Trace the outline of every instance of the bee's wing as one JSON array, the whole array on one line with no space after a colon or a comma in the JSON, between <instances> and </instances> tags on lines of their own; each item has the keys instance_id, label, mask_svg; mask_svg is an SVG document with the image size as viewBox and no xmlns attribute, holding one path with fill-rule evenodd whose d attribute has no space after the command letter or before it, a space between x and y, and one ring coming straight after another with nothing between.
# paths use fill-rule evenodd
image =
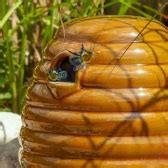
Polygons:
<instances>
[{"instance_id":1,"label":"bee's wing","mask_svg":"<svg viewBox=\"0 0 168 168\"><path fill-rule=\"evenodd\" d=\"M71 65L73 65L75 67L80 66L82 64L82 60L80 56L76 55L78 56L75 55L75 56L70 57L69 61Z\"/></svg>"},{"instance_id":2,"label":"bee's wing","mask_svg":"<svg viewBox=\"0 0 168 168\"><path fill-rule=\"evenodd\" d=\"M77 71L83 68L85 64L83 62L82 64L73 68L74 71Z\"/></svg>"}]
</instances>

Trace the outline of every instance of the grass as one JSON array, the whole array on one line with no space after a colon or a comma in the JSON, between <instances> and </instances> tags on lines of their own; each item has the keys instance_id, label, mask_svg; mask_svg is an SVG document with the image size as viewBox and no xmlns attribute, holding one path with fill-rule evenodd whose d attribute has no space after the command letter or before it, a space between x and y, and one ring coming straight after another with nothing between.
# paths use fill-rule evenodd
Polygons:
<instances>
[{"instance_id":1,"label":"grass","mask_svg":"<svg viewBox=\"0 0 168 168\"><path fill-rule=\"evenodd\" d=\"M107 14L120 15L130 14L133 15L138 15L150 18L156 14L162 18L163 18L163 11L158 12L158 8L167 1L152 1L142 3L140 0L83 0L85 1L77 0L33 0L0 0L0 111L14 111L12 112L20 113L24 99L26 89L29 84L30 83L34 66L42 59L42 52L48 41L51 40L55 33L58 29L61 24L61 21L68 21L74 18Z\"/></svg>"}]
</instances>

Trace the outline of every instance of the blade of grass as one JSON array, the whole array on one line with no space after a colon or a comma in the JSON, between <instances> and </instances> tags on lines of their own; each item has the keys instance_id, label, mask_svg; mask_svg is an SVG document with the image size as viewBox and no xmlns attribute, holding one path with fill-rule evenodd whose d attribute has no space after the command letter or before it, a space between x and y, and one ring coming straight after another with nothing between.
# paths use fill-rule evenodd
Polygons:
<instances>
[{"instance_id":1,"label":"blade of grass","mask_svg":"<svg viewBox=\"0 0 168 168\"><path fill-rule=\"evenodd\" d=\"M2 29L5 24L14 11L21 5L22 1L17 1L19 2L16 2L13 6L6 14L2 19L0 22L0 29Z\"/></svg>"},{"instance_id":2,"label":"blade of grass","mask_svg":"<svg viewBox=\"0 0 168 168\"><path fill-rule=\"evenodd\" d=\"M119 11L118 10L118 15L125 15L126 13L130 8L131 5L132 7L132 3L133 4L135 0L129 0L125 1L123 0L118 1L122 4L121 5ZM128 5L125 5L126 4Z\"/></svg>"},{"instance_id":3,"label":"blade of grass","mask_svg":"<svg viewBox=\"0 0 168 168\"><path fill-rule=\"evenodd\" d=\"M110 6L114 5L121 2L117 1L113 1L115 2L110 2L104 5L104 8L106 8Z\"/></svg>"},{"instance_id":4,"label":"blade of grass","mask_svg":"<svg viewBox=\"0 0 168 168\"><path fill-rule=\"evenodd\" d=\"M148 10L154 13L154 14L158 14L160 16L165 17L165 14L164 14L160 11L154 9L146 5L140 4L142 3L134 2L134 4L140 7L144 7L143 8Z\"/></svg>"},{"instance_id":5,"label":"blade of grass","mask_svg":"<svg viewBox=\"0 0 168 168\"><path fill-rule=\"evenodd\" d=\"M142 15L143 16L148 17L146 18L151 18L152 16L148 14L137 8L124 1L120 0L120 4L121 3L125 5L136 12Z\"/></svg>"},{"instance_id":6,"label":"blade of grass","mask_svg":"<svg viewBox=\"0 0 168 168\"><path fill-rule=\"evenodd\" d=\"M43 22L45 26L43 27L45 27L45 31L43 31L43 34L42 47L45 47L46 43L52 38L56 28L59 23L60 18L59 15L59 2L57 0L53 0L51 6L49 6L48 11L48 15L50 16L48 16L44 18L43 17Z\"/></svg>"}]
</instances>

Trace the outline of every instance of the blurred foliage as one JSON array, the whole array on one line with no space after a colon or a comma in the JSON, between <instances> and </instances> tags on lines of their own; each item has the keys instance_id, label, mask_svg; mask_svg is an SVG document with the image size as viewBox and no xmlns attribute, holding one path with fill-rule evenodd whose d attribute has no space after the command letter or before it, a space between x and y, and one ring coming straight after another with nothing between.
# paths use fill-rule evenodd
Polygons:
<instances>
[{"instance_id":1,"label":"blurred foliage","mask_svg":"<svg viewBox=\"0 0 168 168\"><path fill-rule=\"evenodd\" d=\"M150 18L156 14L166 23L167 23L166 15L162 15L166 9L161 11L157 10L168 0L147 0L149 1L141 0L78 0L0 0L0 111L11 111L20 113L25 95L25 91L31 78L33 69L36 63L42 59L42 51L47 43L58 29L62 21L65 22L74 18L90 16L103 15L109 14L112 15L138 15Z\"/></svg>"}]
</instances>

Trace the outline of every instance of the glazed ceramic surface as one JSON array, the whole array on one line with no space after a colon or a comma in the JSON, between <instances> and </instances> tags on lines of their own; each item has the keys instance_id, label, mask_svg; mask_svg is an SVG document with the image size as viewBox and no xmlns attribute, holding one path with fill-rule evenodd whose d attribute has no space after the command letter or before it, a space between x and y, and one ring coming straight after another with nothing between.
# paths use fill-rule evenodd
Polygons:
<instances>
[{"instance_id":1,"label":"glazed ceramic surface","mask_svg":"<svg viewBox=\"0 0 168 168\"><path fill-rule=\"evenodd\" d=\"M168 29L159 23L141 18L137 17L96 17L94 18L79 19L66 24L64 29L59 30L53 41L49 43L44 53L44 59L35 69L32 85L28 88L25 104L22 115L23 125L21 132L22 149L20 151L21 166L27 168L31 167L36 168L50 167L67 168L168 168L168 58Z\"/></svg>"}]
</instances>

